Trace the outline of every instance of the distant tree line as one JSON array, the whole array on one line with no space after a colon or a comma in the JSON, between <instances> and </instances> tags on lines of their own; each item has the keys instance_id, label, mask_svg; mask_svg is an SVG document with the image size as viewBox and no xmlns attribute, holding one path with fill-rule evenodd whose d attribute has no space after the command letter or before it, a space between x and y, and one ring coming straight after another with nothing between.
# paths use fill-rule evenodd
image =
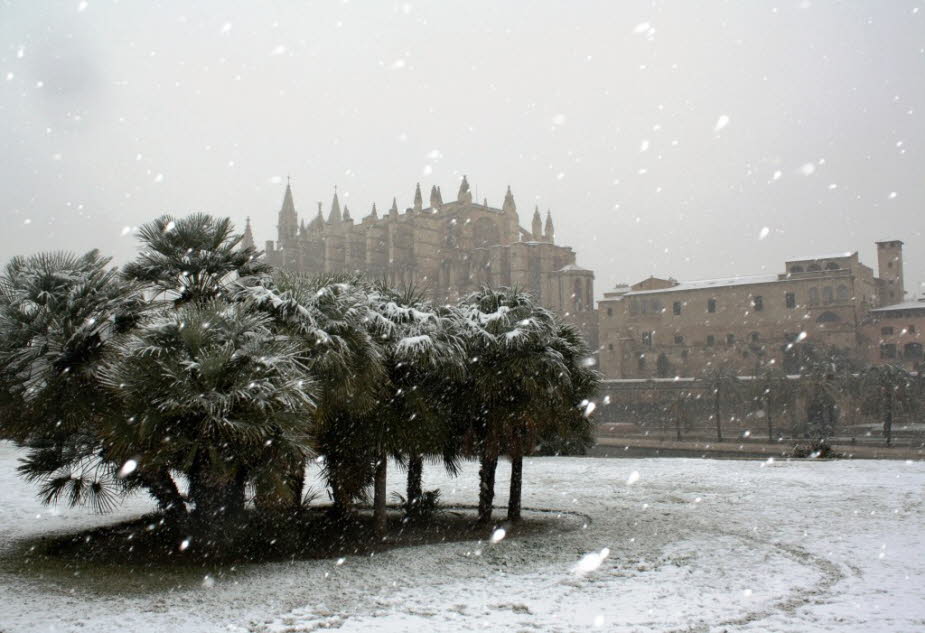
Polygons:
<instances>
[{"instance_id":1,"label":"distant tree line","mask_svg":"<svg viewBox=\"0 0 925 633\"><path fill-rule=\"evenodd\" d=\"M579 332L515 288L483 288L453 305L433 305L415 288L392 288L351 275L304 276L271 269L253 248L243 248L230 220L197 214L181 218L162 217L140 228L141 251L135 260L118 270L96 251L81 255L46 253L11 259L0 278L0 437L27 449L19 473L39 485L42 500L112 510L124 494L141 488L151 494L167 518L208 529L241 515L249 498L260 512L296 512L306 503L306 462L316 459L322 464L334 518L343 517L371 491L375 527L385 532L387 463L394 458L408 473L402 509L409 519L421 515L427 503L421 480L424 461L437 461L454 474L462 460L479 460L478 522L490 523L499 458L510 458L512 473L507 518L520 519L524 456L542 448L581 451L591 443L590 403L599 379Z\"/></svg>"},{"instance_id":2,"label":"distant tree line","mask_svg":"<svg viewBox=\"0 0 925 633\"><path fill-rule=\"evenodd\" d=\"M855 412L880 421L885 444L892 445L894 421L901 416L907 417L921 414L925 403L925 377L893 365L872 365L858 358L848 350L805 343L792 343L797 349L792 354L800 363L786 371L772 363L757 364L752 376L740 376L733 368L720 364L709 367L699 376L672 390L673 396L634 405L632 409L641 422L660 423L664 432L671 430L677 440L683 439L695 411L708 418L716 441L725 442L724 423L733 418L732 411L763 421L768 441L777 441L785 431L817 448L829 443L845 413L838 403L849 404ZM785 416L799 421L793 426L784 422ZM756 430L752 435L757 438L764 431Z\"/></svg>"}]
</instances>

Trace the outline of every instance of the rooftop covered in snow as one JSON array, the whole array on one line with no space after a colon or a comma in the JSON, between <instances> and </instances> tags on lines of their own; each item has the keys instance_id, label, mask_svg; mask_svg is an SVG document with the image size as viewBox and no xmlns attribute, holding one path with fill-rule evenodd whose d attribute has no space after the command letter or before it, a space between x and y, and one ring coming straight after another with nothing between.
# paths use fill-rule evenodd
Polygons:
<instances>
[{"instance_id":1,"label":"rooftop covered in snow","mask_svg":"<svg viewBox=\"0 0 925 633\"><path fill-rule=\"evenodd\" d=\"M705 289L741 285L770 283L780 281L779 275L775 273L768 274L743 276L679 282L671 287L653 290L644 290L627 292L622 296L634 296L691 290Z\"/></svg>"}]
</instances>

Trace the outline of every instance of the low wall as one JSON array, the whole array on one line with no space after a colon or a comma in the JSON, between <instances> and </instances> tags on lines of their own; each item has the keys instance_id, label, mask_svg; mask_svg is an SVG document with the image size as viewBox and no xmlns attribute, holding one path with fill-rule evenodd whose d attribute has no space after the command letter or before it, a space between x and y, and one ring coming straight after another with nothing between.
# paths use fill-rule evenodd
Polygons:
<instances>
[{"instance_id":1,"label":"low wall","mask_svg":"<svg viewBox=\"0 0 925 633\"><path fill-rule=\"evenodd\" d=\"M599 389L594 417L597 437L649 437L661 439L716 439L713 393L701 381L691 378L673 379L603 380ZM768 412L755 404L756 387L749 377L742 377L735 393L721 399L721 421L723 437L727 439L769 440ZM859 402L849 392L836 396L838 418L835 428L835 436L845 442L883 442L882 425L878 420L861 413ZM803 438L806 433L806 407L803 399L796 395L788 405L770 410L772 440ZM896 444L915 445L925 442L925 421L917 416L899 415L894 419L893 437ZM795 383L799 383L799 377L790 377Z\"/></svg>"}]
</instances>

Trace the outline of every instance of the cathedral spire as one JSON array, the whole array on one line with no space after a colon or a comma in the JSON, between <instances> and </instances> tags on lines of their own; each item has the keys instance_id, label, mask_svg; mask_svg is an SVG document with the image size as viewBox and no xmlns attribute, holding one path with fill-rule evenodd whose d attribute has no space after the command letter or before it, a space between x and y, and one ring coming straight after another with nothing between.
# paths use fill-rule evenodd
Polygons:
<instances>
[{"instance_id":1,"label":"cathedral spire","mask_svg":"<svg viewBox=\"0 0 925 633\"><path fill-rule=\"evenodd\" d=\"M245 230L244 230L241 242L241 247L245 249L248 248L256 248L251 226L250 217L246 218Z\"/></svg>"},{"instance_id":2,"label":"cathedral spire","mask_svg":"<svg viewBox=\"0 0 925 633\"><path fill-rule=\"evenodd\" d=\"M437 210L443 205L442 197L439 190L436 185L433 185L430 194L430 205L432 209Z\"/></svg>"},{"instance_id":3,"label":"cathedral spire","mask_svg":"<svg viewBox=\"0 0 925 633\"><path fill-rule=\"evenodd\" d=\"M377 208L375 202L372 205L372 209L370 215L368 216L375 220L376 219L378 219L378 215Z\"/></svg>"},{"instance_id":4,"label":"cathedral spire","mask_svg":"<svg viewBox=\"0 0 925 633\"><path fill-rule=\"evenodd\" d=\"M545 228L544 241L551 243L554 243L554 235L555 237L553 222L551 217L551 213L548 209L545 224Z\"/></svg>"},{"instance_id":5,"label":"cathedral spire","mask_svg":"<svg viewBox=\"0 0 925 633\"><path fill-rule=\"evenodd\" d=\"M542 241L542 219L537 205L534 212L532 220L532 241Z\"/></svg>"},{"instance_id":6,"label":"cathedral spire","mask_svg":"<svg viewBox=\"0 0 925 633\"><path fill-rule=\"evenodd\" d=\"M506 193L504 199L502 207L502 211L506 213L516 213L516 205L514 201L510 186L508 185Z\"/></svg>"},{"instance_id":7,"label":"cathedral spire","mask_svg":"<svg viewBox=\"0 0 925 633\"><path fill-rule=\"evenodd\" d=\"M422 211L423 207L423 200L420 185L421 184L417 182L414 195L413 206L414 211L418 212Z\"/></svg>"},{"instance_id":8,"label":"cathedral spire","mask_svg":"<svg viewBox=\"0 0 925 633\"><path fill-rule=\"evenodd\" d=\"M328 223L342 222L342 217L339 200L338 199L336 186L335 186L333 198L331 207L328 219Z\"/></svg>"},{"instance_id":9,"label":"cathedral spire","mask_svg":"<svg viewBox=\"0 0 925 633\"><path fill-rule=\"evenodd\" d=\"M281 241L287 239L295 238L298 228L298 219L294 204L290 183L287 184L282 205L278 215L278 239Z\"/></svg>"},{"instance_id":10,"label":"cathedral spire","mask_svg":"<svg viewBox=\"0 0 925 633\"><path fill-rule=\"evenodd\" d=\"M472 201L472 195L469 184L465 175L464 175L460 184L457 200L458 202L471 203Z\"/></svg>"},{"instance_id":11,"label":"cathedral spire","mask_svg":"<svg viewBox=\"0 0 925 633\"><path fill-rule=\"evenodd\" d=\"M389 215L392 216L398 216L399 212L397 204L397 198L393 196L393 200L391 208L389 210Z\"/></svg>"},{"instance_id":12,"label":"cathedral spire","mask_svg":"<svg viewBox=\"0 0 925 633\"><path fill-rule=\"evenodd\" d=\"M349 212L349 209L345 203L343 215L343 221L346 222L351 222L352 224L352 219Z\"/></svg>"}]
</instances>

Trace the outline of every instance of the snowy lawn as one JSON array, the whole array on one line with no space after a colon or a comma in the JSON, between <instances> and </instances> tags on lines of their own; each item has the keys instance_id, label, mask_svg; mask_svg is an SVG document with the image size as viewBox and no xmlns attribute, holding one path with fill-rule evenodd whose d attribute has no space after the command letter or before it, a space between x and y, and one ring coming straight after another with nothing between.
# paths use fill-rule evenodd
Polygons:
<instances>
[{"instance_id":1,"label":"snowy lawn","mask_svg":"<svg viewBox=\"0 0 925 633\"><path fill-rule=\"evenodd\" d=\"M47 566L25 570L13 554L22 541L44 533L73 531L139 515L154 505L141 496L130 499L115 516L100 517L83 511L42 507L33 489L14 476L18 454L8 443L0 445L0 632L65 631L299 632L333 628L343 631L590 631L925 631L925 462L889 461L784 462L678 459L534 458L525 460L524 507L562 511L559 529L519 537L515 531L497 543L460 542L396 549L370 556L181 571L111 568L72 570ZM477 494L476 465L469 464L457 480L449 480L439 466L425 470L425 488L441 487L446 504L473 504ZM497 503L506 502L507 464L501 464ZM401 474L391 469L392 489L400 490ZM546 513L524 512L526 517L544 517Z\"/></svg>"}]
</instances>

